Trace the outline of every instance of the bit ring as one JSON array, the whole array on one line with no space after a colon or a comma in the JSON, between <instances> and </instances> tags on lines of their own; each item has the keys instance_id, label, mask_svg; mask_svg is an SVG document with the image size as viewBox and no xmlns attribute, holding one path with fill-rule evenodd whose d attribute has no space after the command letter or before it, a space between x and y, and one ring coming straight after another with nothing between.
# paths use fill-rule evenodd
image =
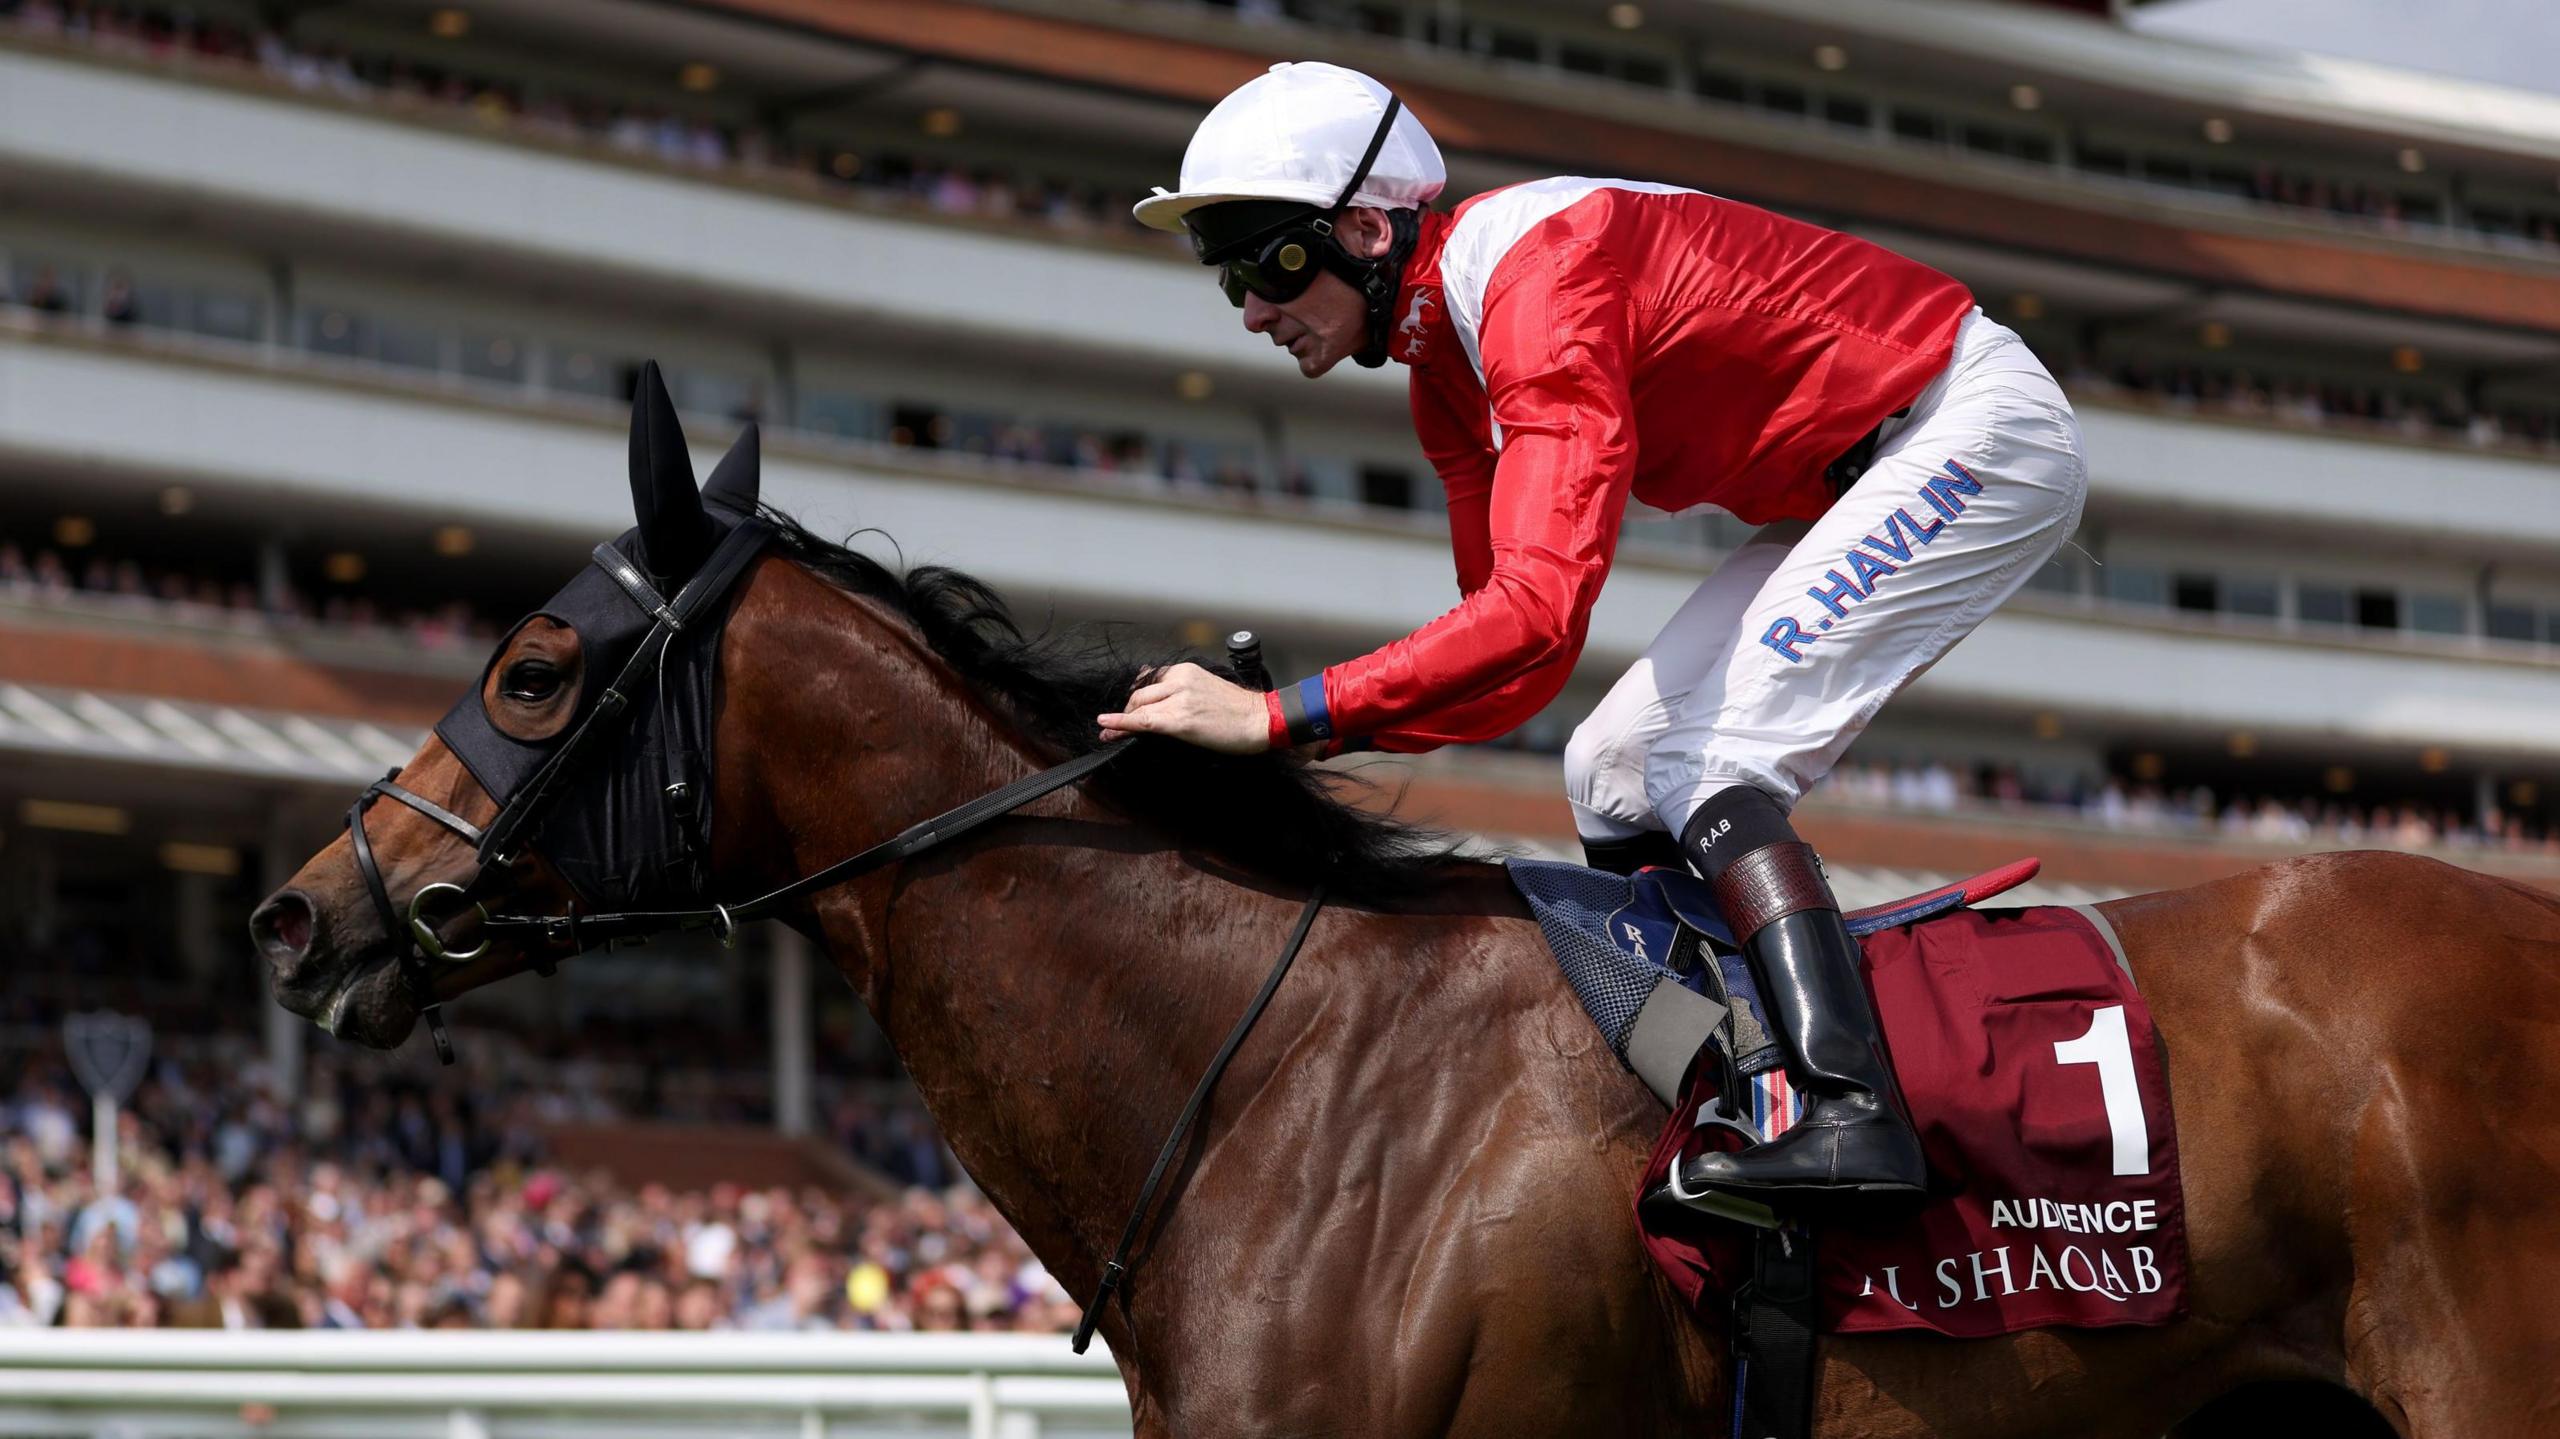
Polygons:
<instances>
[{"instance_id":1,"label":"bit ring","mask_svg":"<svg viewBox=\"0 0 2560 1439\"><path fill-rule=\"evenodd\" d=\"M433 923L422 916L421 910L428 896L443 890L462 897L465 893L463 886L446 882L435 882L422 887L413 896L408 909L408 920L412 937L421 951L430 959L459 963L476 958L486 951L489 944L485 934L479 944L467 951L453 950L442 940ZM485 906L472 900L469 907L478 913L484 925L491 919Z\"/></svg>"}]
</instances>

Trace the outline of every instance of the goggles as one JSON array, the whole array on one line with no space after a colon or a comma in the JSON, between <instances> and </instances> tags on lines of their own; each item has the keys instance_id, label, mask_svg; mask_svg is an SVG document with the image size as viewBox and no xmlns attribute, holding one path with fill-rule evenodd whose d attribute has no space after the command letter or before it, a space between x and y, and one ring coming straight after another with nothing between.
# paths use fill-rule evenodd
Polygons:
<instances>
[{"instance_id":1,"label":"goggles","mask_svg":"<svg viewBox=\"0 0 2560 1439\"><path fill-rule=\"evenodd\" d=\"M1310 287L1321 269L1320 247L1330 242L1332 227L1328 221L1311 217L1308 222L1293 224L1253 245L1250 250L1217 263L1218 283L1233 306L1243 308L1249 293L1274 304L1284 304L1298 298Z\"/></svg>"}]
</instances>

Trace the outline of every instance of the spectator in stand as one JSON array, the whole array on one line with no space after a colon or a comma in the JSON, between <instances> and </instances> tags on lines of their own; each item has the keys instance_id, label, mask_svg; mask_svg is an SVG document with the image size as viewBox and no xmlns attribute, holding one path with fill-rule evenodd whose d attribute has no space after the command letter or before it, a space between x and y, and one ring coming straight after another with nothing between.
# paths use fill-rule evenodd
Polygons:
<instances>
[{"instance_id":1,"label":"spectator in stand","mask_svg":"<svg viewBox=\"0 0 2560 1439\"><path fill-rule=\"evenodd\" d=\"M133 291L130 274L119 267L108 272L101 300L101 316L110 327L128 327L136 323L140 317L139 307Z\"/></svg>"},{"instance_id":2,"label":"spectator in stand","mask_svg":"<svg viewBox=\"0 0 2560 1439\"><path fill-rule=\"evenodd\" d=\"M21 301L25 307L40 314L61 315L69 310L69 298L54 268L49 265L40 265L34 270Z\"/></svg>"}]
</instances>

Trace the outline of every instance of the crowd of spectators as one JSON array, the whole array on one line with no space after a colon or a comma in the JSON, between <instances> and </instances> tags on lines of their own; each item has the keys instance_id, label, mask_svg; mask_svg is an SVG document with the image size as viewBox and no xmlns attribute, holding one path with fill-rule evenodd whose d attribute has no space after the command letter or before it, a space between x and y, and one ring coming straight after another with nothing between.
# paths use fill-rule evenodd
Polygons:
<instances>
[{"instance_id":1,"label":"crowd of spectators","mask_svg":"<svg viewBox=\"0 0 2560 1439\"><path fill-rule=\"evenodd\" d=\"M2404 198L2390 187L2289 172L2270 164L2260 164L2249 175L2247 190L2249 198L2261 202L2372 221L2387 226L2396 226L2404 220Z\"/></svg>"},{"instance_id":2,"label":"crowd of spectators","mask_svg":"<svg viewBox=\"0 0 2560 1439\"><path fill-rule=\"evenodd\" d=\"M103 49L236 65L298 90L357 102L440 106L549 140L599 145L681 166L792 175L944 214L1038 223L1069 232L1147 235L1128 215L1139 190L906 154L866 154L763 125L727 123L693 111L609 99L429 62L419 57L374 54L299 39L273 26L235 25L180 8L74 0L0 0L0 9L26 31L86 41ZM2259 203L2396 227L2442 221L2433 202L2388 184L2317 175L2265 161L2246 171L2140 168L2145 177L2208 185ZM2560 246L2560 214L2526 211L2482 216L2469 228ZM1217 0L1243 18L1269 23L1292 17L1279 0ZM2135 173L2130 156L2087 163L2091 174Z\"/></svg>"},{"instance_id":3,"label":"crowd of spectators","mask_svg":"<svg viewBox=\"0 0 2560 1439\"><path fill-rule=\"evenodd\" d=\"M1238 444L1219 445L1125 429L1102 429L1067 423L1042 423L1016 416L947 410L925 403L901 403L890 406L886 439L895 446L965 454L1001 463L1048 466L1091 474L1129 476L1156 483L1173 492L1243 494L1271 492L1299 500L1314 496L1315 487L1304 463L1288 465L1275 486L1265 482L1256 447Z\"/></svg>"},{"instance_id":4,"label":"crowd of spectators","mask_svg":"<svg viewBox=\"0 0 2560 1439\"><path fill-rule=\"evenodd\" d=\"M318 1056L299 1102L280 1101L245 1038L199 1044L189 1059L161 1058L122 1114L118 1185L103 1195L93 1185L86 1104L56 1061L29 1045L0 1112L0 1325L382 1328L1057 1330L1073 1326L1074 1307L984 1198L964 1187L673 1190L547 1166L541 1136L546 1117L588 1102L487 1079L476 1056L470 1090L401 1072L396 1058Z\"/></svg>"},{"instance_id":5,"label":"crowd of spectators","mask_svg":"<svg viewBox=\"0 0 2560 1439\"><path fill-rule=\"evenodd\" d=\"M2432 200L2412 196L2388 185L2297 173L2271 164L2260 164L2247 175L2244 194L2254 201L2365 221L2390 230L2409 224L2441 225L2441 215ZM2475 206L2468 227L2482 234L2505 235L2542 245L2560 246L2560 214L2532 209L2509 211Z\"/></svg>"},{"instance_id":6,"label":"crowd of spectators","mask_svg":"<svg viewBox=\"0 0 2560 1439\"><path fill-rule=\"evenodd\" d=\"M2390 847L2408 849L2454 846L2560 854L2560 831L2527 813L2492 810L2485 813L2416 801L2370 802L2339 795L2224 794L2205 784L2177 785L2112 773L2100 778L2040 776L2006 764L1955 765L1940 758L1870 761L1853 757L1836 767L1815 793L1836 801L1933 813L1988 812L2077 821L2110 830L2192 835L2319 848Z\"/></svg>"},{"instance_id":7,"label":"crowd of spectators","mask_svg":"<svg viewBox=\"0 0 2560 1439\"><path fill-rule=\"evenodd\" d=\"M316 596L291 586L265 598L251 581L91 552L88 546L65 550L0 540L0 598L60 603L69 600L115 607L199 627L326 627L396 637L419 648L477 650L492 644L500 631L496 623L461 600L418 606L389 606L347 585Z\"/></svg>"},{"instance_id":8,"label":"crowd of spectators","mask_svg":"<svg viewBox=\"0 0 2560 1439\"><path fill-rule=\"evenodd\" d=\"M594 145L679 166L778 176L943 215L1041 224L1065 233L1123 235L1161 240L1130 217L1144 190L905 153L871 153L759 125L728 123L709 114L596 96L428 62L418 57L367 53L297 39L281 28L236 25L182 8L69 0L0 0L0 9L24 32L84 42L103 50L250 69L292 89L357 103L440 108L551 142Z\"/></svg>"}]
</instances>

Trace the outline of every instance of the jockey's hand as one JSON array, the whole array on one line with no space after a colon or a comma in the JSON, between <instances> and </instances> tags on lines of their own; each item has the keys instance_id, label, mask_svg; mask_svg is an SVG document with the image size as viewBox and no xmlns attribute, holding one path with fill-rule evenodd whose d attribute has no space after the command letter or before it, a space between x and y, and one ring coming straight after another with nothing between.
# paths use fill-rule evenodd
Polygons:
<instances>
[{"instance_id":1,"label":"jockey's hand","mask_svg":"<svg viewBox=\"0 0 2560 1439\"><path fill-rule=\"evenodd\" d=\"M1270 748L1269 704L1264 694L1232 683L1193 663L1183 663L1158 673L1131 694L1123 712L1097 716L1105 740L1118 740L1134 734L1154 734L1182 740L1215 751L1234 754L1260 753Z\"/></svg>"}]
</instances>

